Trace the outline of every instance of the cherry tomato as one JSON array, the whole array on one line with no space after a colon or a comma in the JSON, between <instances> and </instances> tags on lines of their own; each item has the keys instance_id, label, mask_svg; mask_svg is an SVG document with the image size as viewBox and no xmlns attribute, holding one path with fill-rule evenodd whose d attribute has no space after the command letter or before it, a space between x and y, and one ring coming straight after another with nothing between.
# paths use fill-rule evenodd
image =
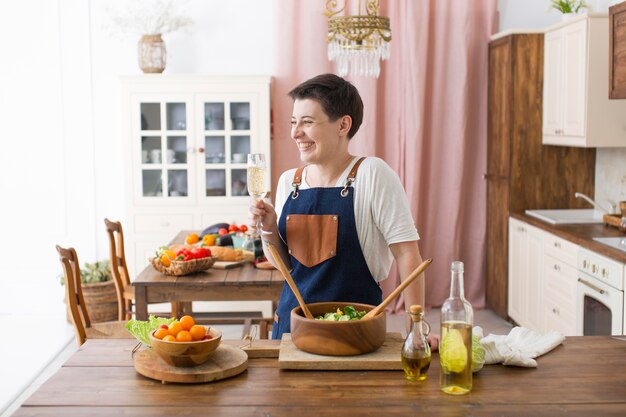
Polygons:
<instances>
[{"instance_id":1,"label":"cherry tomato","mask_svg":"<svg viewBox=\"0 0 626 417\"><path fill-rule=\"evenodd\" d=\"M228 229L229 232L236 232L240 230L240 229L237 225L233 224L231 224Z\"/></svg>"},{"instance_id":2,"label":"cherry tomato","mask_svg":"<svg viewBox=\"0 0 626 417\"><path fill-rule=\"evenodd\" d=\"M228 234L228 230L225 228L220 228L218 232L218 235L221 236Z\"/></svg>"},{"instance_id":3,"label":"cherry tomato","mask_svg":"<svg viewBox=\"0 0 626 417\"><path fill-rule=\"evenodd\" d=\"M245 225L241 225L239 228L240 231L245 233L245 231L246 233L248 229L247 225L243 224Z\"/></svg>"}]
</instances>

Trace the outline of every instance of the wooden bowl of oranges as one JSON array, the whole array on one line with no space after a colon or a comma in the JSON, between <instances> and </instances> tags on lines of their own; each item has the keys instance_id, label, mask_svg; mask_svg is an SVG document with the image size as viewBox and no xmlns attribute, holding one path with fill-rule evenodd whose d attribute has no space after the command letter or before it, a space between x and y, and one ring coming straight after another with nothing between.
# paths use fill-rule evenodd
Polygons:
<instances>
[{"instance_id":1,"label":"wooden bowl of oranges","mask_svg":"<svg viewBox=\"0 0 626 417\"><path fill-rule=\"evenodd\" d=\"M174 322L169 325L164 325L152 332L149 336L152 348L164 361L170 365L178 367L192 367L205 363L217 349L221 341L222 332L214 328L207 329L205 326L197 325L191 316L183 316L180 320Z\"/></svg>"}]
</instances>

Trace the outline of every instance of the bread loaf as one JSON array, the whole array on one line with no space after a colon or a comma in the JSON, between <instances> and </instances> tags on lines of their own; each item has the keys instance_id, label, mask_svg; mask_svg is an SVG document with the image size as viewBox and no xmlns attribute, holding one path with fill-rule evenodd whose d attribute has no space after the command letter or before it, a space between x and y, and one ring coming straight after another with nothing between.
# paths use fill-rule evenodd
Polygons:
<instances>
[{"instance_id":1,"label":"bread loaf","mask_svg":"<svg viewBox=\"0 0 626 417\"><path fill-rule=\"evenodd\" d=\"M235 249L231 247L213 246L209 247L213 256L217 256L219 261L239 261L243 260L242 250L241 248Z\"/></svg>"}]
</instances>

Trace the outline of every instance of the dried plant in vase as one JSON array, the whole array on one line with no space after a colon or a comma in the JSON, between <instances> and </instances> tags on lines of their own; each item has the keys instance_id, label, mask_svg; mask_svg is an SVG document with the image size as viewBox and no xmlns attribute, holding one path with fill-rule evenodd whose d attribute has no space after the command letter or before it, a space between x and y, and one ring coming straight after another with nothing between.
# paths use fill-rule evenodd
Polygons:
<instances>
[{"instance_id":1,"label":"dried plant in vase","mask_svg":"<svg viewBox=\"0 0 626 417\"><path fill-rule=\"evenodd\" d=\"M138 54L139 66L144 73L162 73L166 66L166 50L162 35L176 31L193 23L192 19L178 14L175 9L173 0L135 0L122 3L127 7L123 12L109 10L113 25L123 33L129 33L141 36L138 45Z\"/></svg>"}]
</instances>

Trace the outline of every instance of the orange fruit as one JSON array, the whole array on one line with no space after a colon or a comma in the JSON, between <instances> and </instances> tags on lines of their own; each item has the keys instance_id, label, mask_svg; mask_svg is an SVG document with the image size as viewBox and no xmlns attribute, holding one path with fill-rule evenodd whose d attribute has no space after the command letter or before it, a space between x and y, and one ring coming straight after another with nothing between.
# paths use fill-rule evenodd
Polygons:
<instances>
[{"instance_id":1,"label":"orange fruit","mask_svg":"<svg viewBox=\"0 0 626 417\"><path fill-rule=\"evenodd\" d=\"M211 246L215 246L216 236L212 234L206 234L202 239L203 243L206 245Z\"/></svg>"},{"instance_id":2,"label":"orange fruit","mask_svg":"<svg viewBox=\"0 0 626 417\"><path fill-rule=\"evenodd\" d=\"M185 243L190 244L194 244L198 242L199 241L199 237L198 234L194 233L192 233L187 236L185 240Z\"/></svg>"},{"instance_id":3,"label":"orange fruit","mask_svg":"<svg viewBox=\"0 0 626 417\"><path fill-rule=\"evenodd\" d=\"M173 336L176 336L179 332L183 330L181 324L178 322L176 321L168 325L168 333Z\"/></svg>"},{"instance_id":4,"label":"orange fruit","mask_svg":"<svg viewBox=\"0 0 626 417\"><path fill-rule=\"evenodd\" d=\"M163 341L172 342L176 342L176 338L173 336L169 334L162 339Z\"/></svg>"},{"instance_id":5,"label":"orange fruit","mask_svg":"<svg viewBox=\"0 0 626 417\"><path fill-rule=\"evenodd\" d=\"M187 331L191 329L191 327L195 325L195 321L194 320L191 316L187 315L180 318L179 321L181 325L183 330L187 330Z\"/></svg>"},{"instance_id":6,"label":"orange fruit","mask_svg":"<svg viewBox=\"0 0 626 417\"><path fill-rule=\"evenodd\" d=\"M156 330L154 334L154 337L158 339L162 339L169 334L167 329L161 328L160 328Z\"/></svg>"},{"instance_id":7,"label":"orange fruit","mask_svg":"<svg viewBox=\"0 0 626 417\"><path fill-rule=\"evenodd\" d=\"M176 341L179 342L190 342L193 340L191 335L189 331L183 330L176 335Z\"/></svg>"},{"instance_id":8,"label":"orange fruit","mask_svg":"<svg viewBox=\"0 0 626 417\"><path fill-rule=\"evenodd\" d=\"M163 254L160 259L161 264L166 267L169 267L171 264L171 259L167 254Z\"/></svg>"},{"instance_id":9,"label":"orange fruit","mask_svg":"<svg viewBox=\"0 0 626 417\"><path fill-rule=\"evenodd\" d=\"M193 340L195 341L200 340L202 340L206 333L206 329L202 326L198 325L193 325L189 331Z\"/></svg>"}]
</instances>

